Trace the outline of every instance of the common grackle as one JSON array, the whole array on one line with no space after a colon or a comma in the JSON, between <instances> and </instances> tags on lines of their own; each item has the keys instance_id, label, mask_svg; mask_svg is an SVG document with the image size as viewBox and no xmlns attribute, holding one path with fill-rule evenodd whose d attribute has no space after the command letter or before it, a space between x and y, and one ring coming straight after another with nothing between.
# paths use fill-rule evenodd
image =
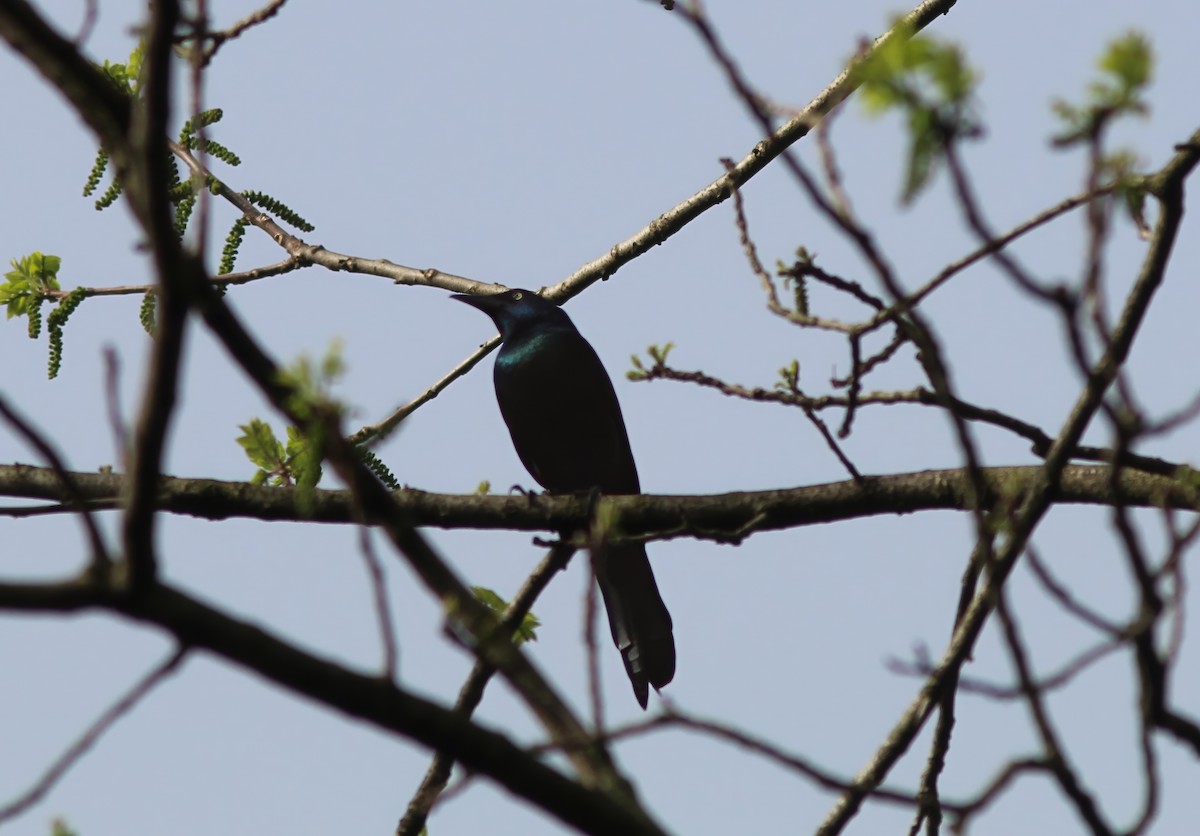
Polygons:
<instances>
[{"instance_id":1,"label":"common grackle","mask_svg":"<svg viewBox=\"0 0 1200 836\"><path fill-rule=\"evenodd\" d=\"M595 352L560 307L528 290L514 289L492 295L453 295L491 316L503 340L493 368L498 404L519 458L535 480L551 493L586 493L595 490L608 494L637 494L641 489L623 418L610 378ZM671 681L676 664L671 618L661 597L643 545L639 543L610 544L596 555L595 568L615 644L620 651L638 703L646 708L649 684L659 689Z\"/></svg>"}]
</instances>

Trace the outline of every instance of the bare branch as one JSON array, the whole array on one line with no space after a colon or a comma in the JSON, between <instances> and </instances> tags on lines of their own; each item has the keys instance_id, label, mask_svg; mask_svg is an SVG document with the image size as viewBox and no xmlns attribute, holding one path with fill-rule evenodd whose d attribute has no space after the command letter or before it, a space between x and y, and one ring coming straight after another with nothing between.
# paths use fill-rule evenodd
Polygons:
<instances>
[{"instance_id":1,"label":"bare branch","mask_svg":"<svg viewBox=\"0 0 1200 836\"><path fill-rule=\"evenodd\" d=\"M11 802L0 808L0 824L16 818L41 800L58 782L100 739L113 725L146 697L153 688L173 673L183 660L187 651L181 646L139 681L115 703L95 720L81 736L66 749L31 787Z\"/></svg>"},{"instance_id":2,"label":"bare branch","mask_svg":"<svg viewBox=\"0 0 1200 836\"><path fill-rule=\"evenodd\" d=\"M1046 455L1046 461L1029 485L1021 490L1019 503L1010 515L1006 542L989 563L991 571L986 584L957 625L952 641L934 673L859 776L854 787L837 802L820 829L821 834L839 833L857 810L866 791L880 783L920 730L937 700L970 651L996 601L999 591L1050 503L1051 498L1064 473L1068 457L1098 409L1104 394L1127 356L1149 304L1162 279L1177 234L1182 211L1183 182L1200 159L1200 131L1191 139L1195 146L1181 151L1151 180L1163 207L1147 254L1105 352L1092 370L1065 425Z\"/></svg>"},{"instance_id":3,"label":"bare branch","mask_svg":"<svg viewBox=\"0 0 1200 836\"><path fill-rule=\"evenodd\" d=\"M1073 803L1078 814L1093 834L1107 836L1113 832L1101 815L1095 799L1084 787L1079 776L1069 760L1045 707L1043 697L1034 680L1027 651L1006 603L1006 592L1002 588L998 590L996 610L1008 650L1019 679L1024 697L1042 741L1046 763L1065 794Z\"/></svg>"},{"instance_id":4,"label":"bare branch","mask_svg":"<svg viewBox=\"0 0 1200 836\"><path fill-rule=\"evenodd\" d=\"M435 803L446 798L447 787L455 760L451 752L438 750L397 827L396 836L419 836L424 830L427 818ZM552 546L546 556L517 592L500 621L500 629L510 631L517 628L554 575L565 567L574 550L568 546ZM495 668L481 661L477 661L460 690L454 708L455 712L465 718L470 717L481 701L487 684L495 672Z\"/></svg>"},{"instance_id":5,"label":"bare branch","mask_svg":"<svg viewBox=\"0 0 1200 836\"><path fill-rule=\"evenodd\" d=\"M105 574L112 563L96 522L91 513L92 507L77 478L80 474L74 474L68 471L61 457L48 440L10 406L0 394L0 414L39 454L50 466L48 471L42 471L45 486L53 490L64 504L62 509L77 513L90 547L92 568L99 574Z\"/></svg>"},{"instance_id":6,"label":"bare branch","mask_svg":"<svg viewBox=\"0 0 1200 836\"><path fill-rule=\"evenodd\" d=\"M264 6L242 19L227 29L213 32L204 32L199 35L191 35L188 39L198 39L203 45L203 52L201 66L207 66L219 50L226 42L238 38L248 30L265 22L275 16L280 11L287 0L270 0Z\"/></svg>"},{"instance_id":7,"label":"bare branch","mask_svg":"<svg viewBox=\"0 0 1200 836\"><path fill-rule=\"evenodd\" d=\"M793 488L693 496L647 495L603 497L599 502L609 504L620 516L623 531L632 538L651 533L653 539L692 537L729 541L759 532L880 515L933 510L966 510L968 501L967 478L961 470L936 470ZM241 518L351 525L356 521L353 496L346 490L316 489L303 507L294 488L257 486L241 482L161 477L154 505L161 511L214 520ZM409 488L391 493L391 508L418 526L546 531L586 528L589 520L586 497L539 495L532 502L524 496L435 494ZM1065 469L1047 501L1068 504L1109 505L1118 497L1129 506L1200 511L1200 492L1185 481L1124 469L1114 487L1105 466L1072 466ZM69 497L54 470L26 465L0 465L0 496L63 501ZM75 501L92 508L111 507L126 479L118 474L66 472L77 495ZM1020 493L1036 482L1039 466L985 468L985 501ZM367 516L372 525L380 520Z\"/></svg>"},{"instance_id":8,"label":"bare branch","mask_svg":"<svg viewBox=\"0 0 1200 836\"><path fill-rule=\"evenodd\" d=\"M449 751L469 769L484 775L581 832L604 836L611 833L662 834L661 830L643 813L613 799L608 788L587 787L563 775L500 734L481 727L439 705L416 696L381 677L356 673L337 663L308 653L255 625L242 621L172 588L156 582L138 596L125 595L106 587L75 582L64 584L0 584L0 609L28 612L71 612L102 608L132 620L155 625L174 635L182 647L205 649L296 694L435 749Z\"/></svg>"},{"instance_id":9,"label":"bare branch","mask_svg":"<svg viewBox=\"0 0 1200 836\"><path fill-rule=\"evenodd\" d=\"M394 622L387 594L386 582L382 564L375 552L372 542L370 528L364 525L359 530L360 551L364 560L372 590L374 608L379 629L381 645L383 649L383 672L385 677L394 681L397 675L398 663L398 650Z\"/></svg>"}]
</instances>

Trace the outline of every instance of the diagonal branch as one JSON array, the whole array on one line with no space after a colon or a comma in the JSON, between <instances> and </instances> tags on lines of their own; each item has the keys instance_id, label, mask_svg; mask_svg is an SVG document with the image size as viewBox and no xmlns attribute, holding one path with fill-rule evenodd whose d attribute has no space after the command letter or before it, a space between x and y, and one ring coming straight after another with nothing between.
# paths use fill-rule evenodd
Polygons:
<instances>
[{"instance_id":1,"label":"diagonal branch","mask_svg":"<svg viewBox=\"0 0 1200 836\"><path fill-rule=\"evenodd\" d=\"M92 505L76 478L81 475L69 472L54 446L29 422L20 415L0 395L0 415L50 464L48 469L36 469L48 477L45 484L52 485L66 511L78 513L91 550L91 562L94 569L102 573L108 568L111 562L98 525L92 514Z\"/></svg>"},{"instance_id":2,"label":"diagonal branch","mask_svg":"<svg viewBox=\"0 0 1200 836\"><path fill-rule=\"evenodd\" d=\"M134 685L131 689L97 719L46 771L32 787L12 802L0 808L0 825L15 818L40 801L57 783L99 740L114 724L146 697L153 688L174 672L184 659L187 650L179 648Z\"/></svg>"},{"instance_id":3,"label":"diagonal branch","mask_svg":"<svg viewBox=\"0 0 1200 836\"><path fill-rule=\"evenodd\" d=\"M428 816L448 784L455 760L451 751L439 750L435 754L428 769L397 827L395 836L419 836L425 829ZM500 628L507 631L515 630L554 575L565 567L574 550L560 545L552 548L511 601L500 622ZM470 717L482 700L485 689L496 669L482 661L477 661L460 690L453 710L464 717Z\"/></svg>"},{"instance_id":4,"label":"diagonal branch","mask_svg":"<svg viewBox=\"0 0 1200 836\"><path fill-rule=\"evenodd\" d=\"M666 241L703 214L731 197L734 188L742 186L812 130L834 108L848 97L859 86L849 67L842 71L804 107L776 130L770 131L739 161L706 186L660 215L628 238L613 245L605 254L586 263L546 291L546 297L561 304L596 282L611 277L624 265ZM364 428L353 436L357 444L373 436L376 429L386 433L405 416L433 397L455 379L463 375L499 343L493 339L462 362L427 391L374 426ZM915 32L929 25L937 16L947 13L957 0L926 0L903 19ZM417 277L395 278L398 284L435 284L440 287L451 287L436 277ZM454 285L456 292L485 292L487 286L472 282L472 287L464 290ZM876 47L890 37L890 32L876 41Z\"/></svg>"},{"instance_id":5,"label":"diagonal branch","mask_svg":"<svg viewBox=\"0 0 1200 836\"><path fill-rule=\"evenodd\" d=\"M155 625L174 635L183 647L204 649L289 691L434 749L451 751L467 768L484 775L583 833L662 834L640 809L616 801L602 790L581 785L552 768L499 733L480 726L450 710L416 696L380 676L355 673L344 666L302 650L263 629L233 617L171 587L156 583L139 596L127 596L94 584L75 582L63 584L0 584L0 608L28 612L75 612L98 609L119 613L132 620Z\"/></svg>"},{"instance_id":6,"label":"diagonal branch","mask_svg":"<svg viewBox=\"0 0 1200 836\"><path fill-rule=\"evenodd\" d=\"M914 739L943 692L970 653L996 601L998 593L1045 512L1063 476L1069 453L1078 443L1129 352L1154 292L1161 285L1183 211L1183 182L1200 160L1200 130L1151 181L1152 190L1160 200L1160 216L1147 254L1104 353L1091 370L1086 385L1046 457L1045 463L1021 493L1021 500L1010 517L1003 546L996 552L986 583L959 622L945 654L924 687L887 736L885 742L859 774L854 788L839 799L818 831L823 834L840 833L857 810L868 790L878 786Z\"/></svg>"}]
</instances>

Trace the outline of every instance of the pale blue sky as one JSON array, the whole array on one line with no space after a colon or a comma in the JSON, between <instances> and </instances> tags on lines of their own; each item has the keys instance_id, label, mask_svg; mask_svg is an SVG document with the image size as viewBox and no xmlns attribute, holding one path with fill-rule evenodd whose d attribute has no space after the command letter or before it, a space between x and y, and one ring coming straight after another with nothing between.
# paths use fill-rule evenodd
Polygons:
<instances>
[{"instance_id":1,"label":"pale blue sky","mask_svg":"<svg viewBox=\"0 0 1200 836\"><path fill-rule=\"evenodd\" d=\"M305 239L347 253L532 289L559 281L721 174L720 157L742 157L760 136L690 30L655 3L292 3L272 22L224 48L209 73L205 104L226 110L213 135L243 157L228 182L277 195L318 226ZM851 522L754 537L738 548L678 539L649 549L677 630L679 673L666 692L683 708L745 728L849 778L862 766L919 687L884 666L922 643L939 654L948 635L971 527L964 515L937 513ZM429 761L425 751L287 695L198 653L7 833L46 834L51 817L62 815L84 834L390 833ZM798 411L730 400L680 384L627 382L630 354L673 340L672 365L769 387L779 367L798 357L805 390L820 395L849 362L839 338L793 328L767 314L726 204L567 305L613 374L647 492L700 493L839 482L846 474ZM1198 17L1191 1L1067 3L962 1L929 31L962 44L981 76L986 137L965 154L993 226L1003 230L1082 188L1082 157L1049 149L1052 97L1079 98L1105 42L1134 26L1151 37L1158 59L1150 118L1118 132L1156 167L1195 129ZM487 319L435 291L315 268L235 289L227 297L277 359L319 354L340 337L349 369L337 390L358 423L372 423L427 387L493 333ZM347 528L164 518L159 541L168 578L310 648L370 670L381 652L356 532ZM0 258L39 250L63 256L63 286L146 283L150 271L124 206L97 214L80 195L95 141L40 78L3 48ZM0 618L0 802L17 794L111 701L170 648L164 637L107 617ZM928 302L962 395L1056 431L1081 384L1066 362L1060 329L986 266L962 276ZM658 820L679 834L809 832L825 816L833 797L759 759L685 732L660 732L618 746L618 756ZM70 322L61 377L45 380L46 343L27 340L22 322L0 328L1 390L59 444L71 467L88 471L114 462L99 350L113 345L122 361L122 410L135 415L147 345L132 298L88 300ZM861 39L877 35L904 6L871 0L818 4L709 0L714 23L752 81L776 101L802 106L833 78ZM852 201L910 287L974 246L942 178L908 211L897 205L904 139L895 120L868 120L853 100L832 128ZM422 409L377 451L404 484L440 492L529 485L494 405L490 359ZM281 424L207 335L191 330L186 384L165 469L177 476L247 479L253 470L234 441L238 425L257 415ZM1106 814L1126 825L1140 805L1128 658L1102 663L1049 703ZM1187 217L1169 276L1131 358L1138 394L1152 416L1177 408L1195 396L1198 222ZM1080 597L1123 617L1134 599L1104 514L1080 509L1055 509L1034 542ZM806 245L830 271L868 281L854 250L817 216L783 171L767 170L744 189L751 229L768 264ZM845 447L862 472L885 474L960 464L945 418L925 407L865 409ZM471 661L440 636L439 611L401 562L386 558L398 628L402 684L449 703ZM1025 709L964 696L943 792L954 799L975 792L1010 756L1035 750ZM529 652L580 711L588 705L580 623L585 564L578 560L534 608L545 625ZM61 577L81 564L79 527L63 519L0 520L0 572L9 577ZM510 595L541 554L523 533L431 532L436 544L468 580ZM560 827L480 779L433 816L431 833L560 833ZM971 833L1077 833L1081 825L1046 781L1022 779ZM1037 664L1047 671L1094 641L1018 572L1014 600ZM1198 816L1196 761L1161 741L1164 794L1156 834L1186 833ZM1081 216L1025 240L1016 251L1044 279L1076 277L1083 245ZM123 61L139 5L102 1L89 55ZM504 685L493 684L478 717L526 741L538 731ZM601 660L610 720L639 718L616 653L604 645ZM1122 221L1110 251L1113 288L1124 288L1145 246ZM1008 659L989 628L968 674L1008 682ZM979 429L986 464L1032 463L1026 444ZM849 832L904 833L910 812L876 805ZM1200 655L1191 640L1176 676L1183 708L1193 713ZM279 261L282 252L251 229L238 267ZM1193 426L1146 451L1189 460L1200 439ZM921 380L908 352L872 386L910 388ZM83 2L38 4L66 32L78 29ZM889 783L913 787L924 763L925 734ZM36 460L6 429L0 431L0 462ZM215 0L216 24L227 25L257 4ZM854 310L818 290L817 311L848 317Z\"/></svg>"}]
</instances>

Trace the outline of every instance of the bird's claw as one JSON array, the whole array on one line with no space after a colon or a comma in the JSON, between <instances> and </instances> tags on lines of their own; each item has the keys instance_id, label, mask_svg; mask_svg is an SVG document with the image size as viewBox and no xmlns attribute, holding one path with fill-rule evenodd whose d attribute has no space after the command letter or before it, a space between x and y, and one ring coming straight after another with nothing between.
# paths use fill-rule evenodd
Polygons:
<instances>
[{"instance_id":1,"label":"bird's claw","mask_svg":"<svg viewBox=\"0 0 1200 836\"><path fill-rule=\"evenodd\" d=\"M534 504L539 495L537 491L526 489L519 485L514 484L509 488L509 493L516 493L525 497L528 501L530 505Z\"/></svg>"}]
</instances>

